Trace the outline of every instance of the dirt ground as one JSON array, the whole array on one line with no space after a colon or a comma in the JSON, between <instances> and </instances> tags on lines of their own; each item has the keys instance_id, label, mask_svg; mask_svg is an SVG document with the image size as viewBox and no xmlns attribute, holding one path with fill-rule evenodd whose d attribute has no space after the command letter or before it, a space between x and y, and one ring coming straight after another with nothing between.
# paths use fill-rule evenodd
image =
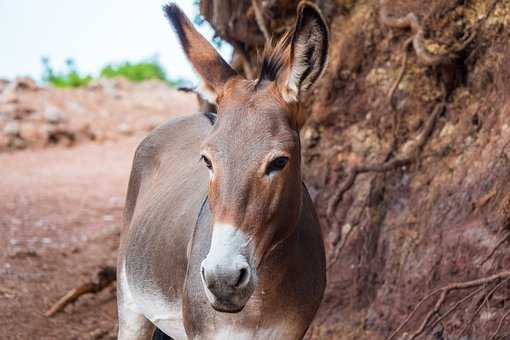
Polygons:
<instances>
[{"instance_id":1,"label":"dirt ground","mask_svg":"<svg viewBox=\"0 0 510 340\"><path fill-rule=\"evenodd\" d=\"M0 327L3 339L88 339L107 334L115 323L115 296L113 287L96 296L85 297L53 318L47 318L42 314L67 291L88 280L102 265L114 264L123 204L132 156L140 136L135 136L121 141L102 144L86 144L73 148L52 148L39 151L28 151L0 155L0 186L2 190L2 204L0 208L0 227L2 234L0 241L0 305Z\"/></svg>"},{"instance_id":2,"label":"dirt ground","mask_svg":"<svg viewBox=\"0 0 510 340\"><path fill-rule=\"evenodd\" d=\"M103 265L114 264L123 203L133 154L141 135L120 141L101 144L84 144L74 148L53 148L37 151L27 151L0 155L2 200L0 207L0 227L2 234L0 241L0 327L4 339L83 339L98 338L111 332L116 315L114 287L94 296L86 296L51 319L42 314L67 291L86 281Z\"/></svg>"},{"instance_id":3,"label":"dirt ground","mask_svg":"<svg viewBox=\"0 0 510 340\"><path fill-rule=\"evenodd\" d=\"M48 87L26 86L20 80L7 84L10 94L4 90L0 99L0 125L34 126L36 130L48 125L54 128L49 134L37 134L25 139L23 134L3 134L10 138L4 146L21 145L23 150L18 147L6 149L17 150L0 154L0 339L104 339L115 338L116 316L115 287L114 284L97 295L86 295L51 319L43 315L57 300L70 290L92 279L102 266L115 264L123 208L132 158L137 145L150 129L175 115L194 111L196 102L194 95L180 93L160 83L132 84L116 81L108 83L115 91L114 95L106 93L104 89L57 90ZM65 118L57 122L46 122L39 115L51 106L64 114ZM47 138L55 129L66 132L73 140ZM79 126L84 124L94 131L104 131L90 138L81 133ZM69 109L69 102L79 102L80 110ZM96 114L98 105L110 113ZM129 131L118 130L123 124L129 127ZM33 107L28 112L20 109L28 106ZM12 141L22 141L22 144L8 144Z\"/></svg>"}]
</instances>

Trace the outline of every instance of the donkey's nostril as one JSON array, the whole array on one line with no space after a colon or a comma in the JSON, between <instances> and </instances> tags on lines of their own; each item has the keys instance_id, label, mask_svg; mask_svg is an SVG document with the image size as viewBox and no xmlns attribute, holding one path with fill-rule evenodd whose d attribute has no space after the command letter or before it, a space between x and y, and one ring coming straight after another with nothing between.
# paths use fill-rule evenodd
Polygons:
<instances>
[{"instance_id":1,"label":"donkey's nostril","mask_svg":"<svg viewBox=\"0 0 510 340\"><path fill-rule=\"evenodd\" d=\"M226 259L220 259L220 261L216 258L209 259L207 258L203 261L200 269L200 273L204 287L211 293L216 296L243 293L245 288L249 286L252 279L250 267L244 257L238 256L237 257Z\"/></svg>"},{"instance_id":2,"label":"donkey's nostril","mask_svg":"<svg viewBox=\"0 0 510 340\"><path fill-rule=\"evenodd\" d=\"M244 267L240 269L239 274L237 281L234 286L234 288L241 288L245 287L248 283L249 281L250 275L249 271L247 267Z\"/></svg>"},{"instance_id":3,"label":"donkey's nostril","mask_svg":"<svg viewBox=\"0 0 510 340\"><path fill-rule=\"evenodd\" d=\"M214 280L208 280L206 274L204 266L202 266L201 269L201 275L203 283L210 289L212 289L214 286Z\"/></svg>"}]
</instances>

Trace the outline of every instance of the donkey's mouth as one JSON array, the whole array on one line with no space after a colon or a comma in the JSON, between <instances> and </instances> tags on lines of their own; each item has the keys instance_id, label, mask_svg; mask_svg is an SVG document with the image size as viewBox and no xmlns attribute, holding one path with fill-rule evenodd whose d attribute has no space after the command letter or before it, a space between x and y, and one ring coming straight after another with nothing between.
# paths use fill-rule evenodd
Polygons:
<instances>
[{"instance_id":1,"label":"donkey's mouth","mask_svg":"<svg viewBox=\"0 0 510 340\"><path fill-rule=\"evenodd\" d=\"M245 305L240 306L233 304L229 302L224 302L216 301L213 303L211 303L212 308L216 311L226 313L238 313L242 311L244 309Z\"/></svg>"}]
</instances>

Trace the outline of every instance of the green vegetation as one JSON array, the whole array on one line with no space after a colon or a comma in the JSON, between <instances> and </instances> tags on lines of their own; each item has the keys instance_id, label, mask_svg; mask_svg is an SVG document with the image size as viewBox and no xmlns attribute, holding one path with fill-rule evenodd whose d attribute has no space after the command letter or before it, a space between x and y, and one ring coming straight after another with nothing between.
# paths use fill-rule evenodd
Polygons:
<instances>
[{"instance_id":1,"label":"green vegetation","mask_svg":"<svg viewBox=\"0 0 510 340\"><path fill-rule=\"evenodd\" d=\"M102 68L100 72L100 77L111 78L122 76L131 81L138 82L150 79L154 79L167 80L166 74L163 68L157 59L153 58L148 60L142 61L138 63L124 62L117 64L110 64Z\"/></svg>"},{"instance_id":2,"label":"green vegetation","mask_svg":"<svg viewBox=\"0 0 510 340\"><path fill-rule=\"evenodd\" d=\"M168 78L164 69L157 57L152 57L135 63L127 61L115 64L109 64L102 68L99 73L99 77L109 78L122 77L134 82L138 82L153 79L158 79L166 82L171 86L176 87L181 85L186 82L180 79L172 80ZM42 61L44 69L42 78L44 82L50 83L56 87L63 87L72 88L86 86L94 78L90 75L84 75L80 74L73 59L66 60L67 70L63 72L54 70L51 66L48 58L43 58Z\"/></svg>"},{"instance_id":3,"label":"green vegetation","mask_svg":"<svg viewBox=\"0 0 510 340\"><path fill-rule=\"evenodd\" d=\"M43 58L42 61L44 70L42 78L44 82L50 83L56 87L69 87L73 88L77 87L86 86L93 78L89 75L82 75L78 72L77 68L73 59L66 59L67 72L56 72L51 66L48 58Z\"/></svg>"}]
</instances>

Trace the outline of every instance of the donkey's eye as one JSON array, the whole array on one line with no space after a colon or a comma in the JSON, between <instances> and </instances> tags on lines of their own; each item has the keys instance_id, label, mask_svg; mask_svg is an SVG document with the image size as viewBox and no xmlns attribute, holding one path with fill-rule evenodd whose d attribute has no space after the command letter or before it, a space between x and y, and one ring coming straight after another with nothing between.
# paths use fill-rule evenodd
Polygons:
<instances>
[{"instance_id":1,"label":"donkey's eye","mask_svg":"<svg viewBox=\"0 0 510 340\"><path fill-rule=\"evenodd\" d=\"M271 161L268 165L266 169L266 175L268 175L272 173L273 172L282 170L285 167L289 160L289 159L290 158L282 156L284 157L279 157Z\"/></svg>"},{"instance_id":2,"label":"donkey's eye","mask_svg":"<svg viewBox=\"0 0 510 340\"><path fill-rule=\"evenodd\" d=\"M201 158L201 160L205 163L206 167L210 170L212 170L212 164L211 162L206 156L202 155Z\"/></svg>"}]
</instances>

